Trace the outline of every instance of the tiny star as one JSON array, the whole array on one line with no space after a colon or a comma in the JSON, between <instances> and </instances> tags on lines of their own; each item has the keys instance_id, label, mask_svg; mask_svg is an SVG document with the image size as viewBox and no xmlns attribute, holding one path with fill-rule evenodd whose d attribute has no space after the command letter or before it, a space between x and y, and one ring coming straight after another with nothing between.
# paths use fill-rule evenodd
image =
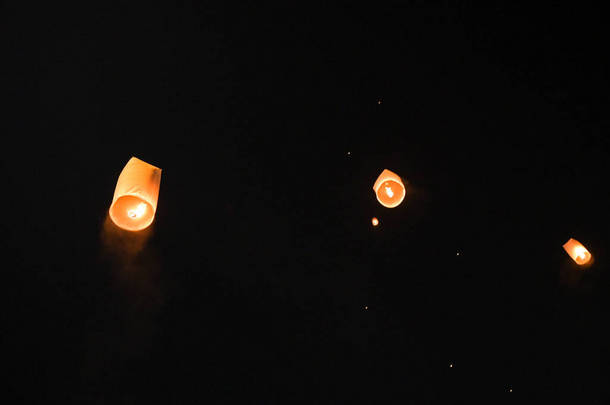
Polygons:
<instances>
[{"instance_id":1,"label":"tiny star","mask_svg":"<svg viewBox=\"0 0 610 405\"><path fill-rule=\"evenodd\" d=\"M381 100L380 98L378 101L379 106L380 105L382 101Z\"/></svg>"},{"instance_id":2,"label":"tiny star","mask_svg":"<svg viewBox=\"0 0 610 405\"><path fill-rule=\"evenodd\" d=\"M459 256L461 254L458 252L457 251L456 256Z\"/></svg>"},{"instance_id":3,"label":"tiny star","mask_svg":"<svg viewBox=\"0 0 610 405\"><path fill-rule=\"evenodd\" d=\"M349 155L352 153L349 151L346 153Z\"/></svg>"},{"instance_id":4,"label":"tiny star","mask_svg":"<svg viewBox=\"0 0 610 405\"><path fill-rule=\"evenodd\" d=\"M449 367L452 368L453 368L453 364L450 364Z\"/></svg>"},{"instance_id":5,"label":"tiny star","mask_svg":"<svg viewBox=\"0 0 610 405\"><path fill-rule=\"evenodd\" d=\"M365 306L364 309L367 310L368 308L368 306Z\"/></svg>"}]
</instances>

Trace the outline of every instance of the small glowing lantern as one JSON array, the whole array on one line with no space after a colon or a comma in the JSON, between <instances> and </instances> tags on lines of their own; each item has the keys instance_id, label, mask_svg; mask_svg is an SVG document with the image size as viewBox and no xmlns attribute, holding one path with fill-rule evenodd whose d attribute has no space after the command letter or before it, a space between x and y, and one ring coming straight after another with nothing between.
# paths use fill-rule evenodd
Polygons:
<instances>
[{"instance_id":1,"label":"small glowing lantern","mask_svg":"<svg viewBox=\"0 0 610 405\"><path fill-rule=\"evenodd\" d=\"M592 256L588 250L578 241L574 239L570 238L563 246L564 249L573 260L579 265L583 265L589 262Z\"/></svg>"},{"instance_id":2,"label":"small glowing lantern","mask_svg":"<svg viewBox=\"0 0 610 405\"><path fill-rule=\"evenodd\" d=\"M386 169L385 169L377 179L373 187L379 202L384 206L388 208L393 208L399 205L405 197L405 187L400 177L396 174Z\"/></svg>"},{"instance_id":3,"label":"small glowing lantern","mask_svg":"<svg viewBox=\"0 0 610 405\"><path fill-rule=\"evenodd\" d=\"M110 217L115 224L121 228L131 231L138 231L146 228L153 222L157 206L161 176L161 169L147 163L139 159L132 157L124 167L118 179L116 186L112 203L109 210Z\"/></svg>"},{"instance_id":4,"label":"small glowing lantern","mask_svg":"<svg viewBox=\"0 0 610 405\"><path fill-rule=\"evenodd\" d=\"M379 220L375 217L373 217L371 221L373 226L378 226L379 222Z\"/></svg>"}]
</instances>

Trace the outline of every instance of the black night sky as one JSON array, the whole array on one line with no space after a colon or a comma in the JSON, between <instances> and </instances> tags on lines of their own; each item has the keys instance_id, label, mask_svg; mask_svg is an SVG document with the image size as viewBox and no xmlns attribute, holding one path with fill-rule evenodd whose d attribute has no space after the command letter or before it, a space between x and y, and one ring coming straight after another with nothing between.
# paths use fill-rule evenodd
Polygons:
<instances>
[{"instance_id":1,"label":"black night sky","mask_svg":"<svg viewBox=\"0 0 610 405\"><path fill-rule=\"evenodd\" d=\"M144 404L461 404L483 399L491 403L608 403L610 370L608 311L610 307L610 196L607 178L610 153L607 18L600 10L574 2L537 4L536 9L507 2L408 1L334 4L270 7L255 2L166 4L90 2L67 4L9 1L0 6L1 93L5 101L0 122L2 292L3 394L12 403ZM118 230L106 217L120 171L132 155L163 169L157 214L151 228L136 234ZM399 174L407 184L407 198L395 209L379 205L371 186L385 167ZM575 264L561 247L570 237L580 240L596 260L585 270Z\"/></svg>"}]
</instances>

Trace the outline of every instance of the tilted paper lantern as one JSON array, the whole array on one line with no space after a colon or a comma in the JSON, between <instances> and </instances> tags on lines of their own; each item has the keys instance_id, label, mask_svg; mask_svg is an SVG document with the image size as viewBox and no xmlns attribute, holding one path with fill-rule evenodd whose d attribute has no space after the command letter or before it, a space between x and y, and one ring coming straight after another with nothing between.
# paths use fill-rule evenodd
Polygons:
<instances>
[{"instance_id":1,"label":"tilted paper lantern","mask_svg":"<svg viewBox=\"0 0 610 405\"><path fill-rule=\"evenodd\" d=\"M115 224L121 228L132 231L138 231L146 228L153 222L157 206L161 176L161 169L147 163L139 159L132 157L125 166L122 171L117 182L112 203L109 210L110 217Z\"/></svg>"},{"instance_id":2,"label":"tilted paper lantern","mask_svg":"<svg viewBox=\"0 0 610 405\"><path fill-rule=\"evenodd\" d=\"M578 241L574 239L570 238L563 246L564 249L568 254L577 264L582 265L587 264L591 260L592 256L588 250Z\"/></svg>"},{"instance_id":3,"label":"tilted paper lantern","mask_svg":"<svg viewBox=\"0 0 610 405\"><path fill-rule=\"evenodd\" d=\"M378 201L384 206L388 208L393 208L399 205L405 197L405 187L401 179L397 174L385 169L377 179L373 188L376 194Z\"/></svg>"}]
</instances>

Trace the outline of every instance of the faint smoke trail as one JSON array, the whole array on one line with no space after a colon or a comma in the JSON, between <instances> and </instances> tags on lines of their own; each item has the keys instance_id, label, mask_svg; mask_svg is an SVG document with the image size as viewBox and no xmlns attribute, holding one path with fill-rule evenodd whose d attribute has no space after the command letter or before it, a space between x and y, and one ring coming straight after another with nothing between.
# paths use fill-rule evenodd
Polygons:
<instances>
[{"instance_id":1,"label":"faint smoke trail","mask_svg":"<svg viewBox=\"0 0 610 405\"><path fill-rule=\"evenodd\" d=\"M107 258L125 265L132 263L136 257L142 250L152 235L154 226L150 226L140 231L135 232L123 230L117 227L107 214L104 222L101 234L102 247L103 251Z\"/></svg>"},{"instance_id":2,"label":"faint smoke trail","mask_svg":"<svg viewBox=\"0 0 610 405\"><path fill-rule=\"evenodd\" d=\"M100 231L100 265L110 281L110 285L100 285L104 293L97 310L90 321L93 326L88 334L87 343L84 349L81 377L88 384L93 384L91 390L103 392L122 382L122 377L118 376L114 377L110 370L125 369L147 361L159 339L159 315L162 310L166 295L162 287L160 260L154 248L149 243L153 234L154 225L137 232L126 231L117 227L107 215Z\"/></svg>"}]
</instances>

